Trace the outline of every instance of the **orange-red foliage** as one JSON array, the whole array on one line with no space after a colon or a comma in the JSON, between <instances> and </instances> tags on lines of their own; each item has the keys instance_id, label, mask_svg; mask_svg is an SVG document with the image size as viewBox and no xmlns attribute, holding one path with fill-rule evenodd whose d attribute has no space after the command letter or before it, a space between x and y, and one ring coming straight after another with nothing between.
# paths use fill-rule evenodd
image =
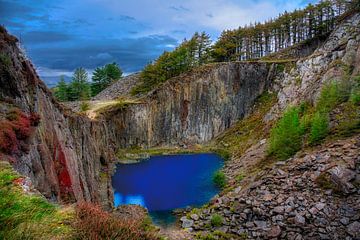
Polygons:
<instances>
[{"instance_id":1,"label":"orange-red foliage","mask_svg":"<svg viewBox=\"0 0 360 240\"><path fill-rule=\"evenodd\" d=\"M103 239L131 240L138 240L157 239L154 235L150 233L146 233L141 224L143 223L136 222L132 220L118 219L113 216L109 213L102 210L100 206L90 203L84 202L78 204L76 210L76 218L74 224L76 235L76 239L98 240Z\"/></svg>"},{"instance_id":2,"label":"orange-red foliage","mask_svg":"<svg viewBox=\"0 0 360 240\"><path fill-rule=\"evenodd\" d=\"M38 126L40 122L41 117L40 116L40 115L34 112L32 112L31 111L30 115L29 119L30 117L31 126Z\"/></svg>"},{"instance_id":3,"label":"orange-red foliage","mask_svg":"<svg viewBox=\"0 0 360 240\"><path fill-rule=\"evenodd\" d=\"M11 122L6 120L2 120L4 121L0 121L0 151L1 151L7 154L12 154L17 151L18 147L18 141Z\"/></svg>"},{"instance_id":4,"label":"orange-red foliage","mask_svg":"<svg viewBox=\"0 0 360 240\"><path fill-rule=\"evenodd\" d=\"M6 116L6 120L0 120L0 151L7 154L13 154L17 152L24 144L20 144L20 141L29 138L32 132L32 126L36 126L33 124L41 120L37 118L36 115L32 116L32 115L28 116L16 108L9 110Z\"/></svg>"}]
</instances>

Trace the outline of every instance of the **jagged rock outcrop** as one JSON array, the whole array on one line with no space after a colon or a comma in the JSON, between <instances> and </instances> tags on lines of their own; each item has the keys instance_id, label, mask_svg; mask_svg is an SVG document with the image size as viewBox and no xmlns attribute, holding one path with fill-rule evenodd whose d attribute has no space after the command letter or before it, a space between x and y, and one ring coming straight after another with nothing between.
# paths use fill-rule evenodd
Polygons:
<instances>
[{"instance_id":1,"label":"jagged rock outcrop","mask_svg":"<svg viewBox=\"0 0 360 240\"><path fill-rule=\"evenodd\" d=\"M37 126L32 127L30 137L22 141L26 146L15 150L1 153L1 158L10 159L14 168L22 174L29 177L37 189L48 198L62 202L85 201L101 202L106 206L110 206L112 202L112 191L110 174L106 174L110 169L114 154L111 133L102 121L93 122L86 117L75 114L58 103L53 97L51 93L37 75L32 65L19 49L16 38L9 35L4 28L0 28L0 52L1 56L0 73L0 121L11 124L6 119L7 115L12 108L24 115L35 114L39 119Z\"/></svg>"},{"instance_id":2,"label":"jagged rock outcrop","mask_svg":"<svg viewBox=\"0 0 360 240\"><path fill-rule=\"evenodd\" d=\"M108 115L108 124L116 127L116 138L120 146L125 147L136 145L148 147L160 145L183 145L206 142L226 129L239 119L248 114L256 98L266 90L270 83L273 72L272 65L265 63L249 63L236 62L232 63L226 63L212 64L172 79L141 99L142 103L129 106Z\"/></svg>"},{"instance_id":3,"label":"jagged rock outcrop","mask_svg":"<svg viewBox=\"0 0 360 240\"><path fill-rule=\"evenodd\" d=\"M360 74L360 14L357 13L342 22L330 35L324 44L320 47L310 56L302 60L297 61L293 68L288 72L284 71L283 73L276 76L274 87L278 93L278 102L273 109L273 113L279 113L289 105L294 105L298 104L302 101L306 101L315 102L323 85L331 81L340 79L350 72L354 75Z\"/></svg>"}]
</instances>

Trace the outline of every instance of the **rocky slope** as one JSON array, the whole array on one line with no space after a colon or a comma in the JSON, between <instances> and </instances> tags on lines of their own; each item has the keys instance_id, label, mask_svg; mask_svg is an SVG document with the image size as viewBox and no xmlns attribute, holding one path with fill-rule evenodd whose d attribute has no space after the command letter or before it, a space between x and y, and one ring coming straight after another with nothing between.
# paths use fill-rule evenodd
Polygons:
<instances>
[{"instance_id":1,"label":"rocky slope","mask_svg":"<svg viewBox=\"0 0 360 240\"><path fill-rule=\"evenodd\" d=\"M130 92L132 88L139 84L139 73L135 73L124 77L118 81L117 81L110 86L105 89L93 98L91 99L95 101L104 100L112 100L117 98L126 96L130 96Z\"/></svg>"},{"instance_id":2,"label":"rocky slope","mask_svg":"<svg viewBox=\"0 0 360 240\"><path fill-rule=\"evenodd\" d=\"M235 155L226 165L224 171L229 179L229 188L213 200L209 206L182 217L183 227L195 232L205 232L203 236L219 231L231 239L360 239L360 184L360 136L355 130L355 136L334 141L330 139L323 145L298 152L295 156L284 161L277 162L267 156L268 140L260 138L240 155ZM312 55L293 64L276 77L271 89L277 93L278 100L270 110L262 116L260 127L253 127L252 131L263 131L266 138L270 126L281 114L286 107L306 101L314 103L319 96L322 87L331 81L351 78L359 75L360 63L360 14L356 13L342 22L329 37L324 44L315 51ZM336 109L332 112L330 119L330 127L336 127L341 119L342 110ZM360 107L351 110L352 117L346 117L345 121L350 121L360 117ZM216 213L223 220L217 227L211 224L211 220ZM235 130L227 133L241 136L243 128ZM227 146L226 138L221 138L221 144Z\"/></svg>"},{"instance_id":3,"label":"rocky slope","mask_svg":"<svg viewBox=\"0 0 360 240\"><path fill-rule=\"evenodd\" d=\"M289 239L360 239L360 194L359 190L360 170L360 135L355 137L326 144L313 150L300 153L296 156L286 161L276 162L272 167L265 170L256 176L251 183L243 189L239 187L224 196L215 199L212 207L192 216L190 220L185 220L183 225L198 230L206 229L210 225L212 215L216 213L222 215L224 221L221 227L212 229L228 233L233 233L239 237L246 236L250 239L270 239L274 238Z\"/></svg>"},{"instance_id":4,"label":"rocky slope","mask_svg":"<svg viewBox=\"0 0 360 240\"><path fill-rule=\"evenodd\" d=\"M86 201L101 202L109 207L112 203L112 189L109 175L101 174L109 170L113 161L113 143L111 139L111 133L106 125L100 121L94 122L85 117L77 115L66 109L55 100L50 92L39 78L30 62L19 49L16 38L9 35L4 28L0 28L0 52L1 56L0 75L0 119L2 126L0 130L0 139L3 143L1 150L1 159L9 160L17 171L30 178L37 189L48 198L62 202ZM15 120L18 122L23 119L24 130L29 132L20 136L18 127L14 127ZM37 123L27 127L27 116L35 116ZM4 144L10 139L14 143L19 143L19 147L15 145L8 149L11 146ZM15 112L18 116L14 120L11 114ZM15 130L17 139L12 138Z\"/></svg>"}]
</instances>

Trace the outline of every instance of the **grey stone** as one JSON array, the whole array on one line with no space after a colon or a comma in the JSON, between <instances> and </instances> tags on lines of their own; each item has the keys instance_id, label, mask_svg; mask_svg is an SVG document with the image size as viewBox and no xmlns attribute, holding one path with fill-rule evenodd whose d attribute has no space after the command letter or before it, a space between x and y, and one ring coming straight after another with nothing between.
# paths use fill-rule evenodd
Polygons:
<instances>
[{"instance_id":1,"label":"grey stone","mask_svg":"<svg viewBox=\"0 0 360 240\"><path fill-rule=\"evenodd\" d=\"M349 219L350 218L344 217L340 219L341 224L346 225L350 224L349 223Z\"/></svg>"},{"instance_id":2,"label":"grey stone","mask_svg":"<svg viewBox=\"0 0 360 240\"><path fill-rule=\"evenodd\" d=\"M282 206L278 206L274 208L273 211L274 212L278 214L280 214L284 212L284 207Z\"/></svg>"},{"instance_id":3,"label":"grey stone","mask_svg":"<svg viewBox=\"0 0 360 240\"><path fill-rule=\"evenodd\" d=\"M199 216L196 214L191 214L190 218L191 216L191 220L192 219L196 221L199 220Z\"/></svg>"},{"instance_id":4,"label":"grey stone","mask_svg":"<svg viewBox=\"0 0 360 240\"><path fill-rule=\"evenodd\" d=\"M254 221L255 225L259 228L263 230L265 230L267 227L267 222L265 221Z\"/></svg>"},{"instance_id":5,"label":"grey stone","mask_svg":"<svg viewBox=\"0 0 360 240\"><path fill-rule=\"evenodd\" d=\"M191 228L193 226L194 222L193 220L185 218L186 219L182 219L182 228Z\"/></svg>"},{"instance_id":6,"label":"grey stone","mask_svg":"<svg viewBox=\"0 0 360 240\"><path fill-rule=\"evenodd\" d=\"M356 238L360 238L360 222L356 221L348 225L347 230L347 231L352 237Z\"/></svg>"},{"instance_id":7,"label":"grey stone","mask_svg":"<svg viewBox=\"0 0 360 240\"><path fill-rule=\"evenodd\" d=\"M295 223L299 225L301 225L305 224L305 218L302 216L298 214L297 214L294 219Z\"/></svg>"},{"instance_id":8,"label":"grey stone","mask_svg":"<svg viewBox=\"0 0 360 240\"><path fill-rule=\"evenodd\" d=\"M278 226L272 226L270 230L267 232L267 236L270 238L276 238L280 236L281 234L281 228Z\"/></svg>"}]
</instances>

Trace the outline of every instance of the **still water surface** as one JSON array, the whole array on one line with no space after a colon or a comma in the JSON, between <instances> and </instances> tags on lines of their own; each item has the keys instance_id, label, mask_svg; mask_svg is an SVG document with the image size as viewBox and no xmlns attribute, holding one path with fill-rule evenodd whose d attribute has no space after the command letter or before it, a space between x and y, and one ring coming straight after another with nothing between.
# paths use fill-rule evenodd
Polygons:
<instances>
[{"instance_id":1,"label":"still water surface","mask_svg":"<svg viewBox=\"0 0 360 240\"><path fill-rule=\"evenodd\" d=\"M212 181L212 177L215 172L222 167L223 163L222 159L216 154L209 153L205 154L189 154L179 155L153 156L148 160L135 164L118 164L117 168L112 180L114 191L114 196L115 206L123 204L138 204L148 209L153 220L156 224L165 225L171 224L175 219L171 211L177 208L183 208L187 206L200 206L208 202L219 190Z\"/></svg>"}]
</instances>

